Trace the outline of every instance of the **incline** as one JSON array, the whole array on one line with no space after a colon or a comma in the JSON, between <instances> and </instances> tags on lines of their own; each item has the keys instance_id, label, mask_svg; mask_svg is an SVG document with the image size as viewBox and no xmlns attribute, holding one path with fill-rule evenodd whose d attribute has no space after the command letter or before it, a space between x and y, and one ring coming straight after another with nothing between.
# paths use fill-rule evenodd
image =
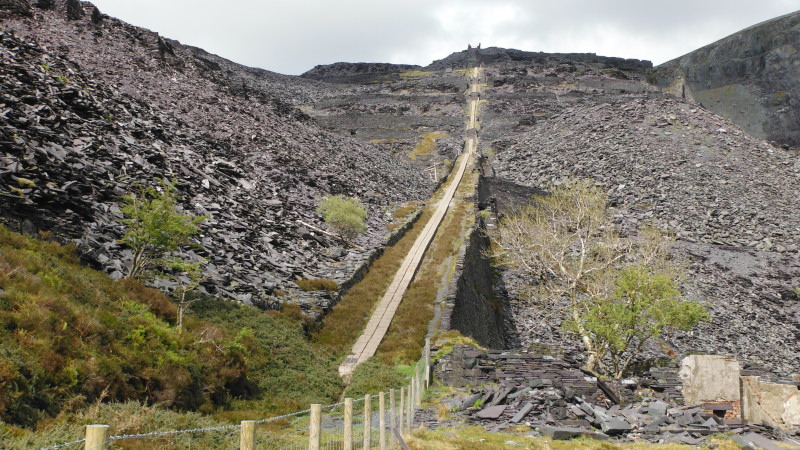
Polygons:
<instances>
[{"instance_id":1,"label":"incline","mask_svg":"<svg viewBox=\"0 0 800 450\"><path fill-rule=\"evenodd\" d=\"M477 94L478 90L478 68L474 68L470 86L469 119L464 153L460 157L460 162L456 173L438 205L436 210L415 242L394 277L392 282L377 306L364 331L353 346L351 353L339 368L340 376L349 378L356 366L373 356L386 333L397 309L421 262L423 257L447 211L464 174L477 148L477 139L476 128L478 104Z\"/></svg>"}]
</instances>

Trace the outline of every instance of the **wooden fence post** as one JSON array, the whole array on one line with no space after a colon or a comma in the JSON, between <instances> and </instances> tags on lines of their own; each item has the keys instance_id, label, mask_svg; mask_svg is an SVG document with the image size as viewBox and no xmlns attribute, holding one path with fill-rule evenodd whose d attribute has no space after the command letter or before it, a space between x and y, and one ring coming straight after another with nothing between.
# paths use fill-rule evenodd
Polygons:
<instances>
[{"instance_id":1,"label":"wooden fence post","mask_svg":"<svg viewBox=\"0 0 800 450\"><path fill-rule=\"evenodd\" d=\"M255 450L255 431L256 421L250 420L241 420L240 446L240 450Z\"/></svg>"},{"instance_id":2,"label":"wooden fence post","mask_svg":"<svg viewBox=\"0 0 800 450\"><path fill-rule=\"evenodd\" d=\"M345 398L344 403L344 433L343 440L344 438L343 449L346 450L352 450L353 446L353 437L352 433L353 417L353 398Z\"/></svg>"},{"instance_id":3,"label":"wooden fence post","mask_svg":"<svg viewBox=\"0 0 800 450\"><path fill-rule=\"evenodd\" d=\"M321 404L312 404L310 414L309 437L309 450L320 450L321 432Z\"/></svg>"},{"instance_id":4,"label":"wooden fence post","mask_svg":"<svg viewBox=\"0 0 800 450\"><path fill-rule=\"evenodd\" d=\"M390 429L395 428L397 423L395 395L395 389L391 389L390 392L389 418L389 422ZM389 440L393 440L393 435L394 434L390 433Z\"/></svg>"},{"instance_id":5,"label":"wooden fence post","mask_svg":"<svg viewBox=\"0 0 800 450\"><path fill-rule=\"evenodd\" d=\"M368 450L371 445L371 417L372 413L371 408L371 396L366 393L364 401L364 430L363 449Z\"/></svg>"},{"instance_id":6,"label":"wooden fence post","mask_svg":"<svg viewBox=\"0 0 800 450\"><path fill-rule=\"evenodd\" d=\"M405 387L401 387L400 392L399 410L398 417L398 422L395 424L397 428L401 435L403 435L405 421L404 420L405 409L406 393Z\"/></svg>"},{"instance_id":7,"label":"wooden fence post","mask_svg":"<svg viewBox=\"0 0 800 450\"><path fill-rule=\"evenodd\" d=\"M379 446L380 450L386 450L386 433L385 400L385 393L380 391L379 396Z\"/></svg>"},{"instance_id":8,"label":"wooden fence post","mask_svg":"<svg viewBox=\"0 0 800 450\"><path fill-rule=\"evenodd\" d=\"M409 387L408 393L408 397L406 417L406 426L405 428L406 434L410 434L414 408L414 384L412 378L412 382Z\"/></svg>"},{"instance_id":9,"label":"wooden fence post","mask_svg":"<svg viewBox=\"0 0 800 450\"><path fill-rule=\"evenodd\" d=\"M426 338L425 351L425 375L426 389L430 387L431 382L430 371L431 361L430 363L431 355L431 343L430 338Z\"/></svg>"},{"instance_id":10,"label":"wooden fence post","mask_svg":"<svg viewBox=\"0 0 800 450\"><path fill-rule=\"evenodd\" d=\"M423 387L422 386L420 374L421 366L419 366L416 371L414 380L415 384L415 401L414 403L415 407L420 405Z\"/></svg>"},{"instance_id":11,"label":"wooden fence post","mask_svg":"<svg viewBox=\"0 0 800 450\"><path fill-rule=\"evenodd\" d=\"M85 444L84 448L87 450L103 450L107 449L109 429L109 425L101 425L95 424L93 425L87 425L85 432Z\"/></svg>"}]
</instances>

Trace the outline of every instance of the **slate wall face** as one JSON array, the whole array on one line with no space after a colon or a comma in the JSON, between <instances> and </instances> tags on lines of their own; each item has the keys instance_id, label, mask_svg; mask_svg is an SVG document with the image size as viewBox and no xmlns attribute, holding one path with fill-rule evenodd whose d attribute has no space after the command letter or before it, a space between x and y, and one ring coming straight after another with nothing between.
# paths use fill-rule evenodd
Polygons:
<instances>
[{"instance_id":1,"label":"slate wall face","mask_svg":"<svg viewBox=\"0 0 800 450\"><path fill-rule=\"evenodd\" d=\"M505 311L503 300L494 292L492 269L489 259L483 254L489 245L489 239L481 225L472 229L465 241L466 248L459 257L457 269L461 272L456 281L455 298L451 299L454 304L450 321L450 327L474 339L483 346L496 349L506 348L505 321Z\"/></svg>"}]
</instances>

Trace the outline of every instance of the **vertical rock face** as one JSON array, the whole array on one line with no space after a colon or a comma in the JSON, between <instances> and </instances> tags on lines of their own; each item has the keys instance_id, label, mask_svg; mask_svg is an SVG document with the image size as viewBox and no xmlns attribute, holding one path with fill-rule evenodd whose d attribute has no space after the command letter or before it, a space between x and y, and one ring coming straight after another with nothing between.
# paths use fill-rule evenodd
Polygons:
<instances>
[{"instance_id":1,"label":"vertical rock face","mask_svg":"<svg viewBox=\"0 0 800 450\"><path fill-rule=\"evenodd\" d=\"M754 136L794 148L800 148L800 12L795 12L748 28L681 57L658 66L650 77L650 81L678 96L695 100L707 108L730 119Z\"/></svg>"}]
</instances>

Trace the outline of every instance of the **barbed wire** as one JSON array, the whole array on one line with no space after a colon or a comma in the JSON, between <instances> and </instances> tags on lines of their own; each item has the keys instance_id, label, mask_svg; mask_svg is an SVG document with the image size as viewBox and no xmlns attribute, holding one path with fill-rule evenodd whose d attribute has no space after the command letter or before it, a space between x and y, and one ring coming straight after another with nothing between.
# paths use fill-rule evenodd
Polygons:
<instances>
[{"instance_id":1,"label":"barbed wire","mask_svg":"<svg viewBox=\"0 0 800 450\"><path fill-rule=\"evenodd\" d=\"M68 442L54 445L49 447L44 447L40 450L54 450L71 446L83 443L85 442L85 438L70 442Z\"/></svg>"},{"instance_id":2,"label":"barbed wire","mask_svg":"<svg viewBox=\"0 0 800 450\"><path fill-rule=\"evenodd\" d=\"M236 425L227 425L212 427L200 428L181 430L161 431L157 431L146 433L121 435L113 436L108 439L109 442L126 439L141 439L164 435L181 434L196 433L214 431L219 431L235 429L241 427L241 423Z\"/></svg>"}]
</instances>

